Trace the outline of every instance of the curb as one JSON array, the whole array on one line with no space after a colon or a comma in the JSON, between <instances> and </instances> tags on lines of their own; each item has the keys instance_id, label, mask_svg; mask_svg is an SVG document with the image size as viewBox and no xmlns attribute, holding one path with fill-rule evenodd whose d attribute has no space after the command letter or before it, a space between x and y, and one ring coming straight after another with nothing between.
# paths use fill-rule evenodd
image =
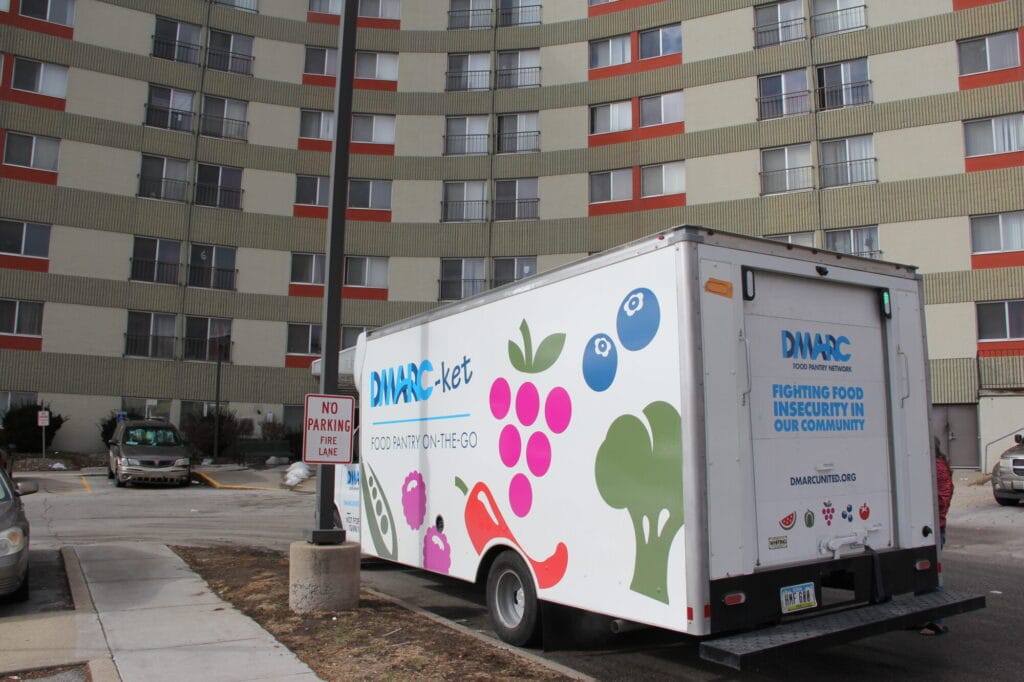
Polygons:
<instances>
[{"instance_id":1,"label":"curb","mask_svg":"<svg viewBox=\"0 0 1024 682\"><path fill-rule=\"evenodd\" d=\"M193 471L192 476L204 484L215 489L240 490L252 490L277 491L283 489L279 487L275 488L262 486L255 486L233 485L222 484L217 481L211 476L203 472Z\"/></svg>"},{"instance_id":2,"label":"curb","mask_svg":"<svg viewBox=\"0 0 1024 682\"><path fill-rule=\"evenodd\" d=\"M97 619L97 626L102 628L95 610L95 606L81 567L80 562L74 547L66 546L60 549L65 569L65 573L75 610L90 614ZM121 678L109 650L106 658L93 658L84 662L87 668L90 680L94 682L121 682Z\"/></svg>"}]
</instances>

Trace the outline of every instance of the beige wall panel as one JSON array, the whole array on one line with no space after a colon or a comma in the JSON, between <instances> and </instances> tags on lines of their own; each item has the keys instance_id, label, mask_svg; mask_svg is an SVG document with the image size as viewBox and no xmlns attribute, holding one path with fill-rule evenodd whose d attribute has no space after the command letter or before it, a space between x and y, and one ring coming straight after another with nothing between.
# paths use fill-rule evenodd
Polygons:
<instances>
[{"instance_id":1,"label":"beige wall panel","mask_svg":"<svg viewBox=\"0 0 1024 682\"><path fill-rule=\"evenodd\" d=\"M396 301L407 301L436 302L438 297L438 285L440 264L438 258L390 257L389 262L389 300Z\"/></svg>"},{"instance_id":2,"label":"beige wall panel","mask_svg":"<svg viewBox=\"0 0 1024 682\"><path fill-rule=\"evenodd\" d=\"M116 396L90 395L51 393L39 393L40 402L49 403L52 413L59 414L69 421L64 422L54 438L50 449L77 452L103 452L106 448L100 437L99 422L110 415L111 411L121 410L121 398Z\"/></svg>"},{"instance_id":3,"label":"beige wall panel","mask_svg":"<svg viewBox=\"0 0 1024 682\"><path fill-rule=\"evenodd\" d=\"M557 45L542 48L540 52L541 60L541 86L559 85L586 82L588 69L588 44L582 42L563 45Z\"/></svg>"},{"instance_id":4,"label":"beige wall panel","mask_svg":"<svg viewBox=\"0 0 1024 682\"><path fill-rule=\"evenodd\" d=\"M717 156L693 158L687 160L686 165L687 205L691 205L754 198L758 196L760 191L758 171L760 164L759 151L747 151Z\"/></svg>"},{"instance_id":5,"label":"beige wall panel","mask_svg":"<svg viewBox=\"0 0 1024 682\"><path fill-rule=\"evenodd\" d=\"M976 354L976 322L975 305L968 303L929 305L925 308L929 358L934 359L944 359L972 357Z\"/></svg>"},{"instance_id":6,"label":"beige wall panel","mask_svg":"<svg viewBox=\"0 0 1024 682\"><path fill-rule=\"evenodd\" d=\"M238 291L243 293L287 296L291 261L289 252L275 251L259 249L239 248L236 253L237 283Z\"/></svg>"},{"instance_id":7,"label":"beige wall panel","mask_svg":"<svg viewBox=\"0 0 1024 682\"><path fill-rule=\"evenodd\" d=\"M133 247L133 240L131 236L117 233L53 225L51 229L50 250L50 273L117 280L122 281L127 280L130 274L130 263Z\"/></svg>"},{"instance_id":8,"label":"beige wall panel","mask_svg":"<svg viewBox=\"0 0 1024 682\"><path fill-rule=\"evenodd\" d=\"M543 3L538 0L538 4L543 4L542 17L543 22L547 25L570 21L586 19L587 15L588 4L586 0L547 0Z\"/></svg>"},{"instance_id":9,"label":"beige wall panel","mask_svg":"<svg viewBox=\"0 0 1024 682\"><path fill-rule=\"evenodd\" d=\"M448 0L405 0L401 5L401 27L403 31L443 31L447 29L449 4Z\"/></svg>"},{"instance_id":10,"label":"beige wall panel","mask_svg":"<svg viewBox=\"0 0 1024 682\"><path fill-rule=\"evenodd\" d=\"M894 131L881 132L874 135L874 149L877 160L878 181L888 182L963 173L964 163L963 126L959 123L946 123L938 125L923 126Z\"/></svg>"},{"instance_id":11,"label":"beige wall panel","mask_svg":"<svg viewBox=\"0 0 1024 682\"><path fill-rule=\"evenodd\" d=\"M120 50L142 55L150 55L153 47L152 37L155 31L155 17L148 13L115 6L98 0L76 0L74 14L74 37L75 41L103 47L116 46Z\"/></svg>"},{"instance_id":12,"label":"beige wall panel","mask_svg":"<svg viewBox=\"0 0 1024 682\"><path fill-rule=\"evenodd\" d=\"M587 147L587 141L589 129L589 109L585 107L573 107L569 108L546 109L539 112L539 123L541 131L541 148L544 152L571 149L581 149Z\"/></svg>"},{"instance_id":13,"label":"beige wall panel","mask_svg":"<svg viewBox=\"0 0 1024 682\"><path fill-rule=\"evenodd\" d=\"M243 197L242 205L245 212L261 213L276 215L291 215L295 197L296 177L291 174L258 170L250 168L244 170L242 178Z\"/></svg>"},{"instance_id":14,"label":"beige wall panel","mask_svg":"<svg viewBox=\"0 0 1024 682\"><path fill-rule=\"evenodd\" d=\"M441 116L427 116L401 115L396 117L395 126L395 156L421 156L438 157L443 153L443 137L445 133L445 118Z\"/></svg>"},{"instance_id":15,"label":"beige wall panel","mask_svg":"<svg viewBox=\"0 0 1024 682\"><path fill-rule=\"evenodd\" d=\"M884 2L874 2L869 4L866 11L867 24L873 27L902 22L945 13L950 11L951 7L948 3L931 0L899 0Z\"/></svg>"},{"instance_id":16,"label":"beige wall panel","mask_svg":"<svg viewBox=\"0 0 1024 682\"><path fill-rule=\"evenodd\" d=\"M547 272L561 266L587 257L588 253L568 253L564 254L559 254L539 255L537 258L537 269L539 273Z\"/></svg>"},{"instance_id":17,"label":"beige wall panel","mask_svg":"<svg viewBox=\"0 0 1024 682\"><path fill-rule=\"evenodd\" d=\"M307 16L308 2L283 2L272 0L263 0L258 5L259 13L264 16L269 17L286 19L294 21L305 22Z\"/></svg>"},{"instance_id":18,"label":"beige wall panel","mask_svg":"<svg viewBox=\"0 0 1024 682\"><path fill-rule=\"evenodd\" d=\"M971 251L969 224L967 217L949 217L929 220L883 224L879 224L879 244L885 260L916 265L921 273L942 272L971 269L970 255Z\"/></svg>"},{"instance_id":19,"label":"beige wall panel","mask_svg":"<svg viewBox=\"0 0 1024 682\"><path fill-rule=\"evenodd\" d=\"M447 63L447 53L402 53L399 58L399 75L398 88L399 92L428 93L441 93L445 91Z\"/></svg>"},{"instance_id":20,"label":"beige wall panel","mask_svg":"<svg viewBox=\"0 0 1024 682\"><path fill-rule=\"evenodd\" d=\"M140 171L141 155L137 152L96 145L81 143L66 139L61 141L59 155L59 184L65 187L128 196L136 194L138 187L138 175Z\"/></svg>"},{"instance_id":21,"label":"beige wall panel","mask_svg":"<svg viewBox=\"0 0 1024 682\"><path fill-rule=\"evenodd\" d=\"M43 318L43 352L72 353L100 356L120 357L124 354L127 313L124 309L84 306L50 302L45 303Z\"/></svg>"},{"instance_id":22,"label":"beige wall panel","mask_svg":"<svg viewBox=\"0 0 1024 682\"><path fill-rule=\"evenodd\" d=\"M305 58L305 45L264 39L256 37L253 42L253 53L256 57L253 61L253 77L287 83L300 84L302 79L302 66Z\"/></svg>"},{"instance_id":23,"label":"beige wall panel","mask_svg":"<svg viewBox=\"0 0 1024 682\"><path fill-rule=\"evenodd\" d=\"M682 25L683 59L687 62L693 62L735 54L749 52L753 45L753 12L749 7L684 21Z\"/></svg>"},{"instance_id":24,"label":"beige wall panel","mask_svg":"<svg viewBox=\"0 0 1024 682\"><path fill-rule=\"evenodd\" d=\"M77 68L70 68L68 73L67 96L67 112L75 114L136 125L141 124L145 116L145 105L148 95L148 84L144 82Z\"/></svg>"},{"instance_id":25,"label":"beige wall panel","mask_svg":"<svg viewBox=\"0 0 1024 682\"><path fill-rule=\"evenodd\" d=\"M980 469L984 472L990 472L1003 451L1014 445L1013 435L1006 436L1006 434L1019 433L1022 425L1021 415L1024 414L1024 397L1012 395L980 397L978 401L979 421L979 443L986 444L997 441L987 448L987 456ZM982 447L982 458L986 455Z\"/></svg>"},{"instance_id":26,"label":"beige wall panel","mask_svg":"<svg viewBox=\"0 0 1024 682\"><path fill-rule=\"evenodd\" d=\"M872 100L877 103L892 102L952 92L958 90L958 58L955 43L941 43L912 49L876 54L869 57L868 71L871 82Z\"/></svg>"},{"instance_id":27,"label":"beige wall panel","mask_svg":"<svg viewBox=\"0 0 1024 682\"><path fill-rule=\"evenodd\" d=\"M423 180L403 180L392 182L392 221L396 223L404 222L415 223L435 223L440 220L442 195L442 182Z\"/></svg>"},{"instance_id":28,"label":"beige wall panel","mask_svg":"<svg viewBox=\"0 0 1024 682\"><path fill-rule=\"evenodd\" d=\"M754 77L689 88L685 90L685 124L687 133L755 122L757 115L757 82Z\"/></svg>"},{"instance_id":29,"label":"beige wall panel","mask_svg":"<svg viewBox=\"0 0 1024 682\"><path fill-rule=\"evenodd\" d=\"M248 130L249 144L291 149L295 148L299 137L300 117L300 112L298 108L253 102L249 102L247 116L249 123Z\"/></svg>"},{"instance_id":30,"label":"beige wall panel","mask_svg":"<svg viewBox=\"0 0 1024 682\"><path fill-rule=\"evenodd\" d=\"M540 216L545 220L576 217L588 214L589 175L584 173L576 174L539 177L539 206Z\"/></svg>"},{"instance_id":31,"label":"beige wall panel","mask_svg":"<svg viewBox=\"0 0 1024 682\"><path fill-rule=\"evenodd\" d=\"M279 322L272 322L243 319L233 319L231 328L233 343L231 363L237 366L258 366L281 367L284 363L287 334L286 324Z\"/></svg>"}]
</instances>

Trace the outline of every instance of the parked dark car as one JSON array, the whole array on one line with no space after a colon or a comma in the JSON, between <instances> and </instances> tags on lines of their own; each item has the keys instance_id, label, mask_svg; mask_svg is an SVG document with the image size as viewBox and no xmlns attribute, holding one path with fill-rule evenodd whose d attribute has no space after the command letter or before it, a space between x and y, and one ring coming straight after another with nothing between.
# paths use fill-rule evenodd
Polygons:
<instances>
[{"instance_id":1,"label":"parked dark car","mask_svg":"<svg viewBox=\"0 0 1024 682\"><path fill-rule=\"evenodd\" d=\"M1008 506L1017 504L1024 499L1024 434L1015 434L1015 445L1004 452L994 466L992 473L993 496L998 504Z\"/></svg>"},{"instance_id":2,"label":"parked dark car","mask_svg":"<svg viewBox=\"0 0 1024 682\"><path fill-rule=\"evenodd\" d=\"M178 429L169 422L157 420L126 420L118 423L108 445L108 477L114 479L119 488L131 482L175 484L185 486L189 484L191 476L190 451Z\"/></svg>"},{"instance_id":3,"label":"parked dark car","mask_svg":"<svg viewBox=\"0 0 1024 682\"><path fill-rule=\"evenodd\" d=\"M29 523L25 515L20 497L38 491L38 485L33 481L14 482L4 469L0 468L0 597L6 597L18 601L25 601L29 595Z\"/></svg>"}]
</instances>

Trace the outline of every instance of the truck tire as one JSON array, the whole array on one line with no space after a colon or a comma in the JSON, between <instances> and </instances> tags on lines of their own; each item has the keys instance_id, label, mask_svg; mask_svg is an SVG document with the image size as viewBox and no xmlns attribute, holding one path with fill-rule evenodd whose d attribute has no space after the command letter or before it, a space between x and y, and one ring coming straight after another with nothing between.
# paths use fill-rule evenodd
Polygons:
<instances>
[{"instance_id":1,"label":"truck tire","mask_svg":"<svg viewBox=\"0 0 1024 682\"><path fill-rule=\"evenodd\" d=\"M9 598L11 602L24 602L28 600L30 596L30 574L27 569L23 581L15 592L11 593Z\"/></svg>"},{"instance_id":2,"label":"truck tire","mask_svg":"<svg viewBox=\"0 0 1024 682\"><path fill-rule=\"evenodd\" d=\"M522 559L516 552L509 550L501 553L492 564L488 576L486 592L488 610L495 632L502 641L515 646L526 646L536 641L540 631L539 605L531 573Z\"/></svg>"}]
</instances>

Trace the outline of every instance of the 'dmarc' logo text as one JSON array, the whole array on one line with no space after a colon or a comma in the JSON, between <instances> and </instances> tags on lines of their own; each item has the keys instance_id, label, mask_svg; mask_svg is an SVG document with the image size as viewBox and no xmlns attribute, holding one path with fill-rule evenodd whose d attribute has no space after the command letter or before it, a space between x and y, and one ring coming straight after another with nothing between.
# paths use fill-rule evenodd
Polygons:
<instances>
[{"instance_id":1,"label":"'dmarc' logo text","mask_svg":"<svg viewBox=\"0 0 1024 682\"><path fill-rule=\"evenodd\" d=\"M850 362L852 354L843 348L848 347L852 344L848 337L829 334L781 330L781 341L782 357L792 359L816 360L834 362Z\"/></svg>"},{"instance_id":2,"label":"'dmarc' logo text","mask_svg":"<svg viewBox=\"0 0 1024 682\"><path fill-rule=\"evenodd\" d=\"M371 372L369 377L370 397L370 407L405 404L429 399L437 387L442 393L454 390L471 382L474 373L470 368L471 359L465 356L460 361L454 364L441 361L439 371L435 370L434 364L427 358L418 363L412 362Z\"/></svg>"}]
</instances>

